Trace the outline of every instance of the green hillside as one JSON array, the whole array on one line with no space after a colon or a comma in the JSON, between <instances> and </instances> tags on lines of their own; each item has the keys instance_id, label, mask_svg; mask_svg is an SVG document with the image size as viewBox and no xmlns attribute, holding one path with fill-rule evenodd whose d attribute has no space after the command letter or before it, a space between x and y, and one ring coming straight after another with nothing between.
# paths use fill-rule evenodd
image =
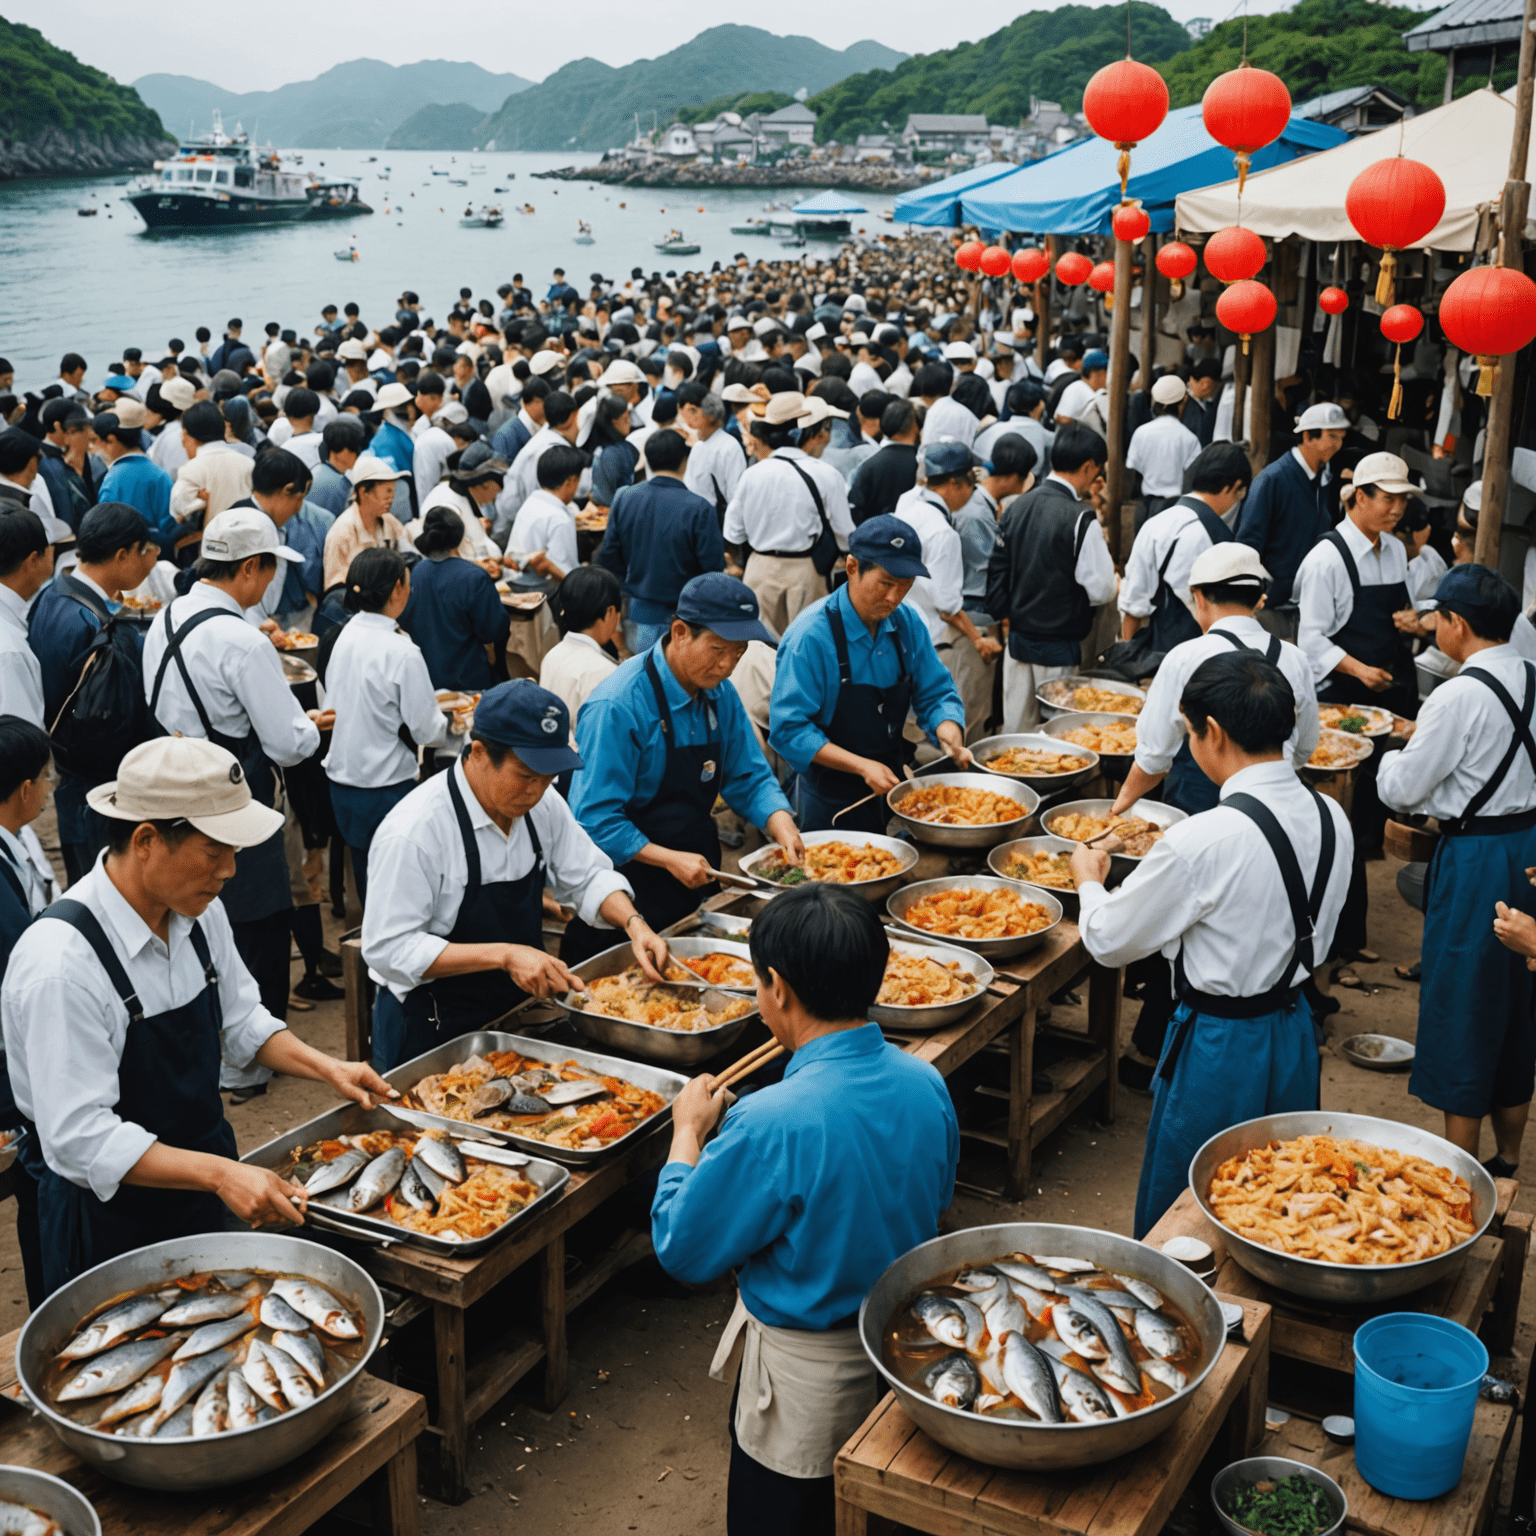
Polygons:
<instances>
[{"instance_id":1,"label":"green hillside","mask_svg":"<svg viewBox=\"0 0 1536 1536\"><path fill-rule=\"evenodd\" d=\"M744 117L753 113L769 114L792 104L795 98L787 92L757 91L730 93L699 106L680 108L675 115L679 121L689 124L711 121L728 111L733 111Z\"/></svg>"},{"instance_id":2,"label":"green hillside","mask_svg":"<svg viewBox=\"0 0 1536 1536\"><path fill-rule=\"evenodd\" d=\"M445 105L430 105L422 107L403 122L388 138L385 147L393 150L470 151L480 145L479 128L486 114L465 102Z\"/></svg>"},{"instance_id":3,"label":"green hillside","mask_svg":"<svg viewBox=\"0 0 1536 1536\"><path fill-rule=\"evenodd\" d=\"M160 140L169 138L157 114L143 103L136 90L118 83L103 72L81 63L71 54L50 44L36 29L0 20L0 132L15 138L28 138L48 128Z\"/></svg>"},{"instance_id":4,"label":"green hillside","mask_svg":"<svg viewBox=\"0 0 1536 1536\"><path fill-rule=\"evenodd\" d=\"M1057 101L1072 111L1078 108L1085 83L1098 68L1126 55L1126 14L1121 8L1068 5L1021 15L1004 28L975 43L912 58L895 67L849 77L814 97L809 103L819 114L817 140L850 142L858 135L900 130L909 113L985 113L990 122L1015 125L1028 115L1031 96ZM1157 65L1192 46L1188 32L1162 8L1139 0L1131 0L1133 54L1141 61Z\"/></svg>"}]
</instances>

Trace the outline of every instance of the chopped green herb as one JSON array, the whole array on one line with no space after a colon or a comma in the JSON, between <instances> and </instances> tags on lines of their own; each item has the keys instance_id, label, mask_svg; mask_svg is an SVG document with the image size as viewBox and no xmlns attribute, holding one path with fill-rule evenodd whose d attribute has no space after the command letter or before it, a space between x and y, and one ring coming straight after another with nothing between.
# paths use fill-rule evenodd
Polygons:
<instances>
[{"instance_id":1,"label":"chopped green herb","mask_svg":"<svg viewBox=\"0 0 1536 1536\"><path fill-rule=\"evenodd\" d=\"M761 868L758 872L765 879L787 887L804 883L809 877L801 866L789 864L777 864Z\"/></svg>"},{"instance_id":2,"label":"chopped green herb","mask_svg":"<svg viewBox=\"0 0 1536 1536\"><path fill-rule=\"evenodd\" d=\"M1280 1480L1266 1480L1240 1485L1230 1495L1227 1513L1234 1521L1260 1536L1315 1536L1333 1523L1333 1513L1324 1489L1299 1473Z\"/></svg>"},{"instance_id":3,"label":"chopped green herb","mask_svg":"<svg viewBox=\"0 0 1536 1536\"><path fill-rule=\"evenodd\" d=\"M1362 734L1368 724L1366 717L1351 714L1341 717L1338 722L1337 729L1350 734Z\"/></svg>"}]
</instances>

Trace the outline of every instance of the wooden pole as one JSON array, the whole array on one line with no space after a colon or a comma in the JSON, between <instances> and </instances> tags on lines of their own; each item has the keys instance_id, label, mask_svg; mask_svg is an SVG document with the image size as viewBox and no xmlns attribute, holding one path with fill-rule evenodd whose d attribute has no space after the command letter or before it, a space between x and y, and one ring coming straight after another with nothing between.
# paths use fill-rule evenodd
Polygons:
<instances>
[{"instance_id":1,"label":"wooden pole","mask_svg":"<svg viewBox=\"0 0 1536 1536\"><path fill-rule=\"evenodd\" d=\"M1158 287L1158 274L1155 264L1155 258L1158 247L1158 236L1150 233L1145 239L1143 254L1141 361L1141 381L1144 390L1150 390L1155 360L1156 298Z\"/></svg>"},{"instance_id":2,"label":"wooden pole","mask_svg":"<svg viewBox=\"0 0 1536 1536\"><path fill-rule=\"evenodd\" d=\"M1252 428L1249 438L1249 456L1255 474L1268 463L1275 373L1276 329L1279 323L1278 308L1276 322L1252 338L1251 345L1250 385ZM1276 246L1271 249L1268 279L1277 296L1282 287L1282 249Z\"/></svg>"},{"instance_id":3,"label":"wooden pole","mask_svg":"<svg viewBox=\"0 0 1536 1536\"><path fill-rule=\"evenodd\" d=\"M1525 179L1532 127L1533 99L1536 95L1536 33L1536 0L1525 0L1516 101L1516 118L1507 183L1501 199L1499 265L1523 271L1523 249L1531 186ZM1501 364L1490 407L1483 460L1482 501L1475 548L1476 562L1497 570L1511 462L1511 439L1515 388L1516 358L1510 355Z\"/></svg>"},{"instance_id":4,"label":"wooden pole","mask_svg":"<svg viewBox=\"0 0 1536 1536\"><path fill-rule=\"evenodd\" d=\"M1115 304L1112 318L1110 359L1108 376L1109 400L1106 488L1109 522L1106 532L1111 554L1117 564L1121 561L1122 504L1124 496L1125 423L1128 403L1130 360L1130 297L1132 278L1132 249L1129 242L1115 239Z\"/></svg>"},{"instance_id":5,"label":"wooden pole","mask_svg":"<svg viewBox=\"0 0 1536 1536\"><path fill-rule=\"evenodd\" d=\"M1046 368L1051 326L1051 302L1052 272L1056 258L1056 239L1054 235L1047 235L1044 241L1044 247L1050 262L1046 274L1036 286L1036 309L1037 321L1036 344L1036 360L1043 376Z\"/></svg>"},{"instance_id":6,"label":"wooden pole","mask_svg":"<svg viewBox=\"0 0 1536 1536\"><path fill-rule=\"evenodd\" d=\"M1234 360L1234 386L1232 432L1232 442L1240 444L1245 442L1245 415L1251 357L1242 349L1239 341Z\"/></svg>"}]
</instances>

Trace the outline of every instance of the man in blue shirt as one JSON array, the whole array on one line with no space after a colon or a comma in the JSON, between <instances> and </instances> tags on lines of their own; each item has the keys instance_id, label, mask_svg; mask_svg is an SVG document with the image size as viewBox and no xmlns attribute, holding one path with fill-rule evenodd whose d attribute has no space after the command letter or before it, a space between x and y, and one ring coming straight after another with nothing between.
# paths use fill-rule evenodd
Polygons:
<instances>
[{"instance_id":1,"label":"man in blue shirt","mask_svg":"<svg viewBox=\"0 0 1536 1536\"><path fill-rule=\"evenodd\" d=\"M721 572L696 576L681 591L668 634L642 655L634 656L594 690L581 709L576 730L578 750L588 767L572 782L571 807L581 825L629 882L639 911L657 932L689 913L719 890L709 871L720 866L720 844L713 813L717 797L774 840L798 863L804 850L787 801L773 777L741 700L727 680L752 640L776 643L760 620L756 596L744 583ZM561 946L561 959L573 965L611 946L614 935L572 919Z\"/></svg>"},{"instance_id":2,"label":"man in blue shirt","mask_svg":"<svg viewBox=\"0 0 1536 1536\"><path fill-rule=\"evenodd\" d=\"M418 510L413 474L415 444L401 414L413 403L413 395L404 383L385 384L374 398L375 413L370 413L370 421L376 413L383 413L367 446L370 452L401 472L390 513L404 526L414 520Z\"/></svg>"},{"instance_id":3,"label":"man in blue shirt","mask_svg":"<svg viewBox=\"0 0 1536 1536\"><path fill-rule=\"evenodd\" d=\"M696 574L724 571L725 555L719 520L712 505L683 484L690 452L685 438L672 428L652 432L644 448L651 479L625 489L613 502L605 538L593 561L619 575L628 603L624 626L625 648L635 655L649 649L666 633L681 590Z\"/></svg>"},{"instance_id":4,"label":"man in blue shirt","mask_svg":"<svg viewBox=\"0 0 1536 1536\"><path fill-rule=\"evenodd\" d=\"M811 883L777 897L754 923L750 941L762 1021L791 1056L780 1082L731 1104L717 1138L702 1146L728 1100L708 1076L692 1079L673 1104L673 1140L652 1207L652 1236L658 1260L671 1276L698 1285L738 1268L739 1298L710 1370L723 1381L738 1335L747 1338L731 1413L732 1450L727 1515L729 1536L833 1531L833 1457L878 1401L879 1378L863 1352L855 1320L864 1295L893 1260L936 1235L939 1216L952 1200L959 1142L958 1119L938 1071L887 1043L867 1015L883 979L889 948L877 910L847 889ZM900 1125L900 1151L893 1154L892 1127Z\"/></svg>"},{"instance_id":5,"label":"man in blue shirt","mask_svg":"<svg viewBox=\"0 0 1536 1536\"><path fill-rule=\"evenodd\" d=\"M800 825L806 831L829 829L835 813L866 797L882 796L899 782L908 751L902 732L909 712L960 768L972 761L964 744L965 710L951 675L938 656L922 613L902 601L918 577L928 575L918 534L906 521L885 513L858 526L850 537L846 585L801 613L790 626L780 647L770 708L770 744L797 772ZM883 833L890 816L882 799L874 798L837 822L839 830Z\"/></svg>"},{"instance_id":6,"label":"man in blue shirt","mask_svg":"<svg viewBox=\"0 0 1536 1536\"><path fill-rule=\"evenodd\" d=\"M308 500L334 518L344 510L350 497L351 487L346 474L368 444L368 432L362 421L349 414L340 414L327 423L322 432L322 452L308 495Z\"/></svg>"},{"instance_id":7,"label":"man in blue shirt","mask_svg":"<svg viewBox=\"0 0 1536 1536\"><path fill-rule=\"evenodd\" d=\"M252 507L265 513L276 526L282 543L302 556L299 562L283 561L258 607L263 622L270 619L282 629L309 630L316 607L323 595L324 545L335 517L310 501L311 473L300 457L283 449L269 449L257 458L252 471L252 495L232 504L236 507Z\"/></svg>"},{"instance_id":8,"label":"man in blue shirt","mask_svg":"<svg viewBox=\"0 0 1536 1536\"><path fill-rule=\"evenodd\" d=\"M127 503L142 513L163 554L171 558L183 528L169 510L174 478L143 452L145 408L139 401L123 397L113 403L112 409L93 418L92 430L109 465L99 489L99 501Z\"/></svg>"}]
</instances>

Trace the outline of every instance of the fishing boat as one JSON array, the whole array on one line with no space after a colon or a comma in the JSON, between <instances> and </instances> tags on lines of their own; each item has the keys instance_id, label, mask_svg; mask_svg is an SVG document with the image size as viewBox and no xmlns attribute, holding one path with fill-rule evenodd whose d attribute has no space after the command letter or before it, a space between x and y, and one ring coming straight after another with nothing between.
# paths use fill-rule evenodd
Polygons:
<instances>
[{"instance_id":1,"label":"fishing boat","mask_svg":"<svg viewBox=\"0 0 1536 1536\"><path fill-rule=\"evenodd\" d=\"M680 231L674 230L663 240L654 242L654 248L659 254L679 256L698 254L701 250L701 245L688 241Z\"/></svg>"},{"instance_id":2,"label":"fishing boat","mask_svg":"<svg viewBox=\"0 0 1536 1536\"><path fill-rule=\"evenodd\" d=\"M373 209L361 199L359 185L353 180L323 182L316 180L309 185L310 208L306 217L310 219L326 219L345 218L372 214Z\"/></svg>"},{"instance_id":3,"label":"fishing boat","mask_svg":"<svg viewBox=\"0 0 1536 1536\"><path fill-rule=\"evenodd\" d=\"M97 207L88 205L82 205L77 210L77 215L81 217L89 217L96 216L99 211Z\"/></svg>"},{"instance_id":4,"label":"fishing boat","mask_svg":"<svg viewBox=\"0 0 1536 1536\"><path fill-rule=\"evenodd\" d=\"M737 235L768 235L770 231L769 220L760 218L747 219L741 224L730 226L730 233Z\"/></svg>"},{"instance_id":5,"label":"fishing boat","mask_svg":"<svg viewBox=\"0 0 1536 1536\"><path fill-rule=\"evenodd\" d=\"M504 223L504 211L498 206L483 205L477 212L471 207L467 207L459 222L461 227L498 228Z\"/></svg>"},{"instance_id":6,"label":"fishing boat","mask_svg":"<svg viewBox=\"0 0 1536 1536\"><path fill-rule=\"evenodd\" d=\"M450 175L449 169L431 166L429 168L430 175L446 177Z\"/></svg>"},{"instance_id":7,"label":"fishing boat","mask_svg":"<svg viewBox=\"0 0 1536 1536\"><path fill-rule=\"evenodd\" d=\"M334 259L345 262L354 262L359 260L359 253L354 245L346 249L338 249L333 251Z\"/></svg>"},{"instance_id":8,"label":"fishing boat","mask_svg":"<svg viewBox=\"0 0 1536 1536\"><path fill-rule=\"evenodd\" d=\"M578 220L578 233L574 238L574 243L581 245L590 245L595 243L590 224Z\"/></svg>"},{"instance_id":9,"label":"fishing boat","mask_svg":"<svg viewBox=\"0 0 1536 1536\"><path fill-rule=\"evenodd\" d=\"M459 178L449 178L448 185L459 187L468 187L468 183L467 179Z\"/></svg>"}]
</instances>

